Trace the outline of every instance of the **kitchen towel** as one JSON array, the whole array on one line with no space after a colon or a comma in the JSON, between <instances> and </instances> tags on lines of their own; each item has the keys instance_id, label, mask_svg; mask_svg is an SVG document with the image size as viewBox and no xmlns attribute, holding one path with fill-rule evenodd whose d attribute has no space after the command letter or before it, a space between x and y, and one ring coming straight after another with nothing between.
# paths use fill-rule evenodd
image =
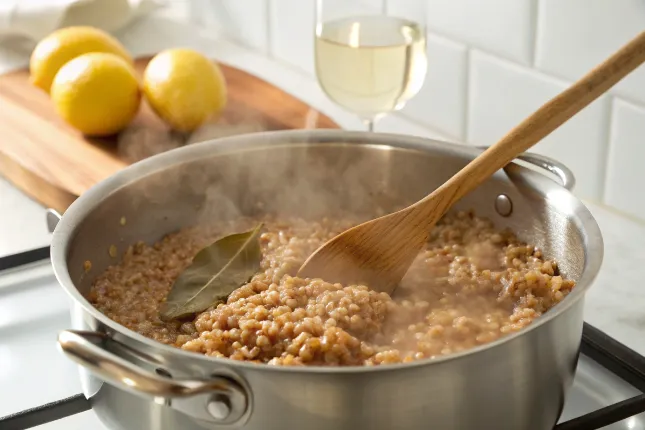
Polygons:
<instances>
[{"instance_id":1,"label":"kitchen towel","mask_svg":"<svg viewBox=\"0 0 645 430\"><path fill-rule=\"evenodd\" d=\"M34 45L41 39L58 28L76 25L87 25L96 27L109 32L115 32L128 24L134 19L164 4L164 0L0 0L0 45L20 40L23 45Z\"/></svg>"},{"instance_id":2,"label":"kitchen towel","mask_svg":"<svg viewBox=\"0 0 645 430\"><path fill-rule=\"evenodd\" d=\"M28 65L30 55L37 42L56 29L76 25L87 25L96 27L111 33L117 32L137 18L147 14L160 6L166 5L170 2L187 0L0 0L0 74L8 72Z\"/></svg>"}]
</instances>

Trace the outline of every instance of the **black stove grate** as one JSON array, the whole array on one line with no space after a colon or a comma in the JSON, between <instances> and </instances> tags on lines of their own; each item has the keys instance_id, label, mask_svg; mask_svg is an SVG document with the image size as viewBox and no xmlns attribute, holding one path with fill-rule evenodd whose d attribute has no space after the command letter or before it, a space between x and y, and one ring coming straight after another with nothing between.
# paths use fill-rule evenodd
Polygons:
<instances>
[{"instance_id":1,"label":"black stove grate","mask_svg":"<svg viewBox=\"0 0 645 430\"><path fill-rule=\"evenodd\" d=\"M639 354L588 323L584 323L581 348L580 352L598 363L643 393L645 393L645 358ZM631 398L597 410L577 418L556 425L554 430L596 430L639 414L645 412L645 394L639 394Z\"/></svg>"},{"instance_id":2,"label":"black stove grate","mask_svg":"<svg viewBox=\"0 0 645 430\"><path fill-rule=\"evenodd\" d=\"M0 430L20 430L32 428L40 425L45 424L83 412L87 411L91 409L91 402L82 394L78 394L67 398L53 402L26 410L0 418Z\"/></svg>"},{"instance_id":3,"label":"black stove grate","mask_svg":"<svg viewBox=\"0 0 645 430\"><path fill-rule=\"evenodd\" d=\"M645 393L645 358L588 323L584 323L581 347L580 352L598 363L643 393ZM71 397L19 412L0 418L0 430L24 430L74 415L91 409L91 402L82 393ZM553 430L596 430L645 412L645 394L641 394L634 397L600 409L587 414L556 425ZM14 268L49 258L49 247L44 247L0 258L0 271Z\"/></svg>"}]
</instances>

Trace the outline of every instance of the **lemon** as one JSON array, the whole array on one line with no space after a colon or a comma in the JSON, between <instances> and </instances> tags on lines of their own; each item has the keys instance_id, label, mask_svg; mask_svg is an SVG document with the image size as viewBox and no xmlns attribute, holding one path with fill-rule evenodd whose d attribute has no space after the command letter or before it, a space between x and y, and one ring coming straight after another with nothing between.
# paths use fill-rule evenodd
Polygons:
<instances>
[{"instance_id":1,"label":"lemon","mask_svg":"<svg viewBox=\"0 0 645 430\"><path fill-rule=\"evenodd\" d=\"M33 84L48 92L56 74L63 65L74 58L85 53L100 52L112 53L133 64L132 58L118 40L102 30L87 26L73 26L54 31L38 43L32 53L29 66L30 72L30 79Z\"/></svg>"},{"instance_id":2,"label":"lemon","mask_svg":"<svg viewBox=\"0 0 645 430\"><path fill-rule=\"evenodd\" d=\"M167 123L176 130L184 132L189 132L193 131L210 118L219 115L225 106L227 99L226 83L219 66L198 52L188 49L179 48L163 51L155 56L149 63L144 72L143 79L143 92L152 109Z\"/></svg>"},{"instance_id":3,"label":"lemon","mask_svg":"<svg viewBox=\"0 0 645 430\"><path fill-rule=\"evenodd\" d=\"M114 134L125 128L132 120L137 112L141 98L139 83L134 68L126 61L117 55L106 53L90 53L79 56L65 64L56 75L51 87L51 98L57 112L66 122L86 135L95 136L104 136Z\"/></svg>"}]
</instances>

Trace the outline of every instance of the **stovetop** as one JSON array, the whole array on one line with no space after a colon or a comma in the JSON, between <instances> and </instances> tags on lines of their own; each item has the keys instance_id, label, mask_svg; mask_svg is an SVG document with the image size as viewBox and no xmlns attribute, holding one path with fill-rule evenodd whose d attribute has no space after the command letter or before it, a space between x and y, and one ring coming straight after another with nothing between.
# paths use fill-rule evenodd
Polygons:
<instances>
[{"instance_id":1,"label":"stovetop","mask_svg":"<svg viewBox=\"0 0 645 430\"><path fill-rule=\"evenodd\" d=\"M0 430L13 430L31 428L46 430L106 429L91 411L91 402L82 395L76 366L56 349L56 337L59 331L70 327L69 299L58 285L49 262L49 249L46 247L0 258L0 418ZM603 428L613 430L645 430L645 358L585 322L581 352L574 384L566 400L560 421L555 430L590 430Z\"/></svg>"}]
</instances>

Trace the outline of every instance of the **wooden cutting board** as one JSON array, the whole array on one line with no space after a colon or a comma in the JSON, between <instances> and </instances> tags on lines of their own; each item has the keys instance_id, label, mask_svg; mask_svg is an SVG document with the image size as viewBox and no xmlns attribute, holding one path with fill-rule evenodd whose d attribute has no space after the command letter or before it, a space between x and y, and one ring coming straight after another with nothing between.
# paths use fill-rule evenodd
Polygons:
<instances>
[{"instance_id":1,"label":"wooden cutting board","mask_svg":"<svg viewBox=\"0 0 645 430\"><path fill-rule=\"evenodd\" d=\"M260 131L306 128L339 128L332 120L299 100L265 81L238 69L220 64L226 79L229 96L228 103L221 117L215 122L207 124L189 137L173 132L155 115L144 101L138 115L129 128L113 138L88 139L66 124L55 112L48 96L28 82L29 75L27 69L0 76L0 174L37 201L62 213L80 195L90 187L128 165L155 154L193 142L227 135ZM136 68L140 75L151 57L136 59Z\"/></svg>"}]
</instances>

